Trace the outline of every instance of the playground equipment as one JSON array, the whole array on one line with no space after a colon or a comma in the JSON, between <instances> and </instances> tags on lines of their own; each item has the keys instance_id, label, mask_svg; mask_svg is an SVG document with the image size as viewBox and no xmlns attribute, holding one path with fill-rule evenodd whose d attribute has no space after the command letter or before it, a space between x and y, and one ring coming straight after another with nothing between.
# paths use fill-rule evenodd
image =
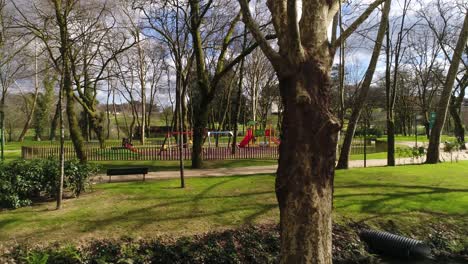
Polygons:
<instances>
[{"instance_id":1,"label":"playground equipment","mask_svg":"<svg viewBox=\"0 0 468 264\"><path fill-rule=\"evenodd\" d=\"M172 136L183 135L188 135L189 137L187 144L184 144L184 147L188 147L191 143L192 145L192 136L193 132L192 131L178 132L180 131L176 131L172 132L167 132L165 138L161 147L158 155L161 155L161 152L167 148L168 146L170 149L171 144L171 140ZM179 137L179 141L180 143L180 138L182 137ZM178 144L178 142L176 142L174 143Z\"/></svg>"},{"instance_id":2,"label":"playground equipment","mask_svg":"<svg viewBox=\"0 0 468 264\"><path fill-rule=\"evenodd\" d=\"M209 131L207 132L208 144L210 148L211 146L211 135L219 136L220 135L227 135L230 137L229 140L230 143L230 141L234 134L233 131ZM218 145L218 141L216 141L216 146ZM229 142L228 144L229 146Z\"/></svg>"},{"instance_id":3,"label":"playground equipment","mask_svg":"<svg viewBox=\"0 0 468 264\"><path fill-rule=\"evenodd\" d=\"M247 132L245 136L239 144L238 146L241 148L243 148L247 146L252 139L254 139L254 137L252 129L249 128L247 131Z\"/></svg>"},{"instance_id":4,"label":"playground equipment","mask_svg":"<svg viewBox=\"0 0 468 264\"><path fill-rule=\"evenodd\" d=\"M252 140L254 145L255 145L257 141L256 138L264 136L264 140L265 141L257 143L261 146L271 146L272 141L275 144L279 145L280 144L280 140L279 139L275 137L274 132L275 132L272 128L270 124L267 130L254 130L251 128L248 129L246 134L245 136L239 144L238 146L241 148L247 147Z\"/></svg>"},{"instance_id":5,"label":"playground equipment","mask_svg":"<svg viewBox=\"0 0 468 264\"><path fill-rule=\"evenodd\" d=\"M122 138L122 147L123 147L135 153L139 153L140 152L136 149L128 138Z\"/></svg>"}]
</instances>

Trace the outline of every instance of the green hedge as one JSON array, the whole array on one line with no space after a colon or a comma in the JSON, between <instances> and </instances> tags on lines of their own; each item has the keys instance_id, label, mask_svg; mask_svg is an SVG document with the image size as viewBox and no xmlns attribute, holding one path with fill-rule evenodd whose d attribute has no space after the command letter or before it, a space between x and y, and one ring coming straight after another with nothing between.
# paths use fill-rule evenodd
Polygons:
<instances>
[{"instance_id":1,"label":"green hedge","mask_svg":"<svg viewBox=\"0 0 468 264\"><path fill-rule=\"evenodd\" d=\"M43 159L27 160L19 159L6 164L0 162L0 208L17 208L30 205L33 200L41 198L53 198L56 196L60 171L59 161L54 159ZM70 190L75 196L79 196L88 186L90 177L94 174L98 172L97 166L92 164L82 164L75 160L65 161L65 169L64 188Z\"/></svg>"}]
</instances>

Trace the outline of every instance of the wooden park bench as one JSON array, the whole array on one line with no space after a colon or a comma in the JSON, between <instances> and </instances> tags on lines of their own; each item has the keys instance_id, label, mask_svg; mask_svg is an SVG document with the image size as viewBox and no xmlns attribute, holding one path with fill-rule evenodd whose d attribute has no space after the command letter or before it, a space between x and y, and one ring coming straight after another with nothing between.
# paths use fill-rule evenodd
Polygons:
<instances>
[{"instance_id":1,"label":"wooden park bench","mask_svg":"<svg viewBox=\"0 0 468 264\"><path fill-rule=\"evenodd\" d=\"M145 181L145 175L148 174L148 170L150 170L146 167L133 167L131 168L119 168L107 169L107 174L109 177L109 182L111 182L111 176L116 176L133 175L142 174L143 176L143 181Z\"/></svg>"}]
</instances>

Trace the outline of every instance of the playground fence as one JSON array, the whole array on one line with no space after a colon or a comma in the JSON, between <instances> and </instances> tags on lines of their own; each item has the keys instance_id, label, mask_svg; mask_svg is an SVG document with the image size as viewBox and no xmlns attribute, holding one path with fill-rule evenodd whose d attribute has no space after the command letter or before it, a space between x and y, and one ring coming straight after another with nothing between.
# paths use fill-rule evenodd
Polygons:
<instances>
[{"instance_id":1,"label":"playground fence","mask_svg":"<svg viewBox=\"0 0 468 264\"><path fill-rule=\"evenodd\" d=\"M155 160L167 161L179 159L179 149L173 148L161 151L161 146L136 146L137 152L133 152L123 147L109 147L103 148L86 146L84 151L89 161L107 161L130 160L138 160L142 161ZM235 154L231 154L231 147L203 148L202 157L205 160L221 160L244 159L278 159L279 155L278 146L272 147L257 147L237 148ZM26 159L58 157L60 152L59 146L49 146L45 147L39 146L22 146L22 158ZM65 155L65 159L68 160L76 158L76 154L72 146L66 146L64 149ZM184 160L190 160L192 148L184 148L182 152Z\"/></svg>"},{"instance_id":2,"label":"playground fence","mask_svg":"<svg viewBox=\"0 0 468 264\"><path fill-rule=\"evenodd\" d=\"M135 145L136 153L126 148L122 147L120 142L108 142L104 148L100 148L98 143L94 142L84 144L84 150L89 161L108 161L131 160L149 161L150 160L165 160L167 161L179 159L179 150L175 145L165 150L161 151L161 146L162 142L157 141L153 141L148 145ZM247 159L279 159L279 150L277 146L253 147L237 148L235 155L231 154L231 147L226 144L220 144L219 147L204 147L202 153L203 160L224 160ZM43 145L22 146L22 158L26 159L58 157L60 152L60 146L56 143L47 143L43 142ZM356 137L353 140L350 154L364 154L364 142L363 138ZM69 160L77 157L71 142L67 142L64 147L65 159ZM381 151L375 141L366 141L366 151L368 154ZM183 148L183 157L186 161L191 159L191 148ZM337 151L337 156L341 148L341 143Z\"/></svg>"}]
</instances>

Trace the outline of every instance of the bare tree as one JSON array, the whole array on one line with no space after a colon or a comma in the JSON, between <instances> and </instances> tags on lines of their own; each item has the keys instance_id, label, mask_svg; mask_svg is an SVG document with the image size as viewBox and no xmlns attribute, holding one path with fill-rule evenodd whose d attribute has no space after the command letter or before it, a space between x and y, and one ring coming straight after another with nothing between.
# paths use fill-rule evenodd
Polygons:
<instances>
[{"instance_id":1,"label":"bare tree","mask_svg":"<svg viewBox=\"0 0 468 264\"><path fill-rule=\"evenodd\" d=\"M411 32L408 36L409 45L406 56L407 58L407 62L413 74L413 84L417 91L418 105L421 110L421 113L424 119L424 125L426 129L426 134L429 139L430 129L429 117L435 96L440 89L440 84L437 75L442 75L442 66L439 62L438 63L441 51L441 47L435 37L423 26L419 26L423 29Z\"/></svg>"},{"instance_id":2,"label":"bare tree","mask_svg":"<svg viewBox=\"0 0 468 264\"><path fill-rule=\"evenodd\" d=\"M192 163L192 168L201 168L202 164L202 156L201 158L204 131L208 123L208 119L210 110L210 105L218 88L219 83L226 74L246 56L252 52L258 45L254 44L250 46L241 53L232 58L228 58L229 48L235 40L236 27L241 17L240 13L232 17L227 16L219 16L209 20L204 19L208 12L213 15L231 12L234 8L228 4L220 4L216 6L217 10L213 10L213 1L208 1L203 5L204 1L196 0L190 0L190 30L197 69L197 98L193 99L193 140ZM205 54L207 46L215 47L208 52L216 55L212 58L207 58ZM202 39L202 32L204 35L208 35L212 37L207 40ZM208 25L207 21L216 22ZM204 26L202 31L202 25Z\"/></svg>"},{"instance_id":3,"label":"bare tree","mask_svg":"<svg viewBox=\"0 0 468 264\"><path fill-rule=\"evenodd\" d=\"M17 56L28 43L29 41L21 41L22 36L16 36L15 32L12 29L13 18L8 13L6 2L5 0L0 0L0 87L1 85L0 94L0 159L4 161L5 131L5 108L6 98L9 90L18 77L19 73L25 68L25 64L21 60L17 60ZM10 134L10 138L12 134L12 129L10 129ZM18 45L19 42L22 45ZM25 42L25 44L21 43Z\"/></svg>"},{"instance_id":4,"label":"bare tree","mask_svg":"<svg viewBox=\"0 0 468 264\"><path fill-rule=\"evenodd\" d=\"M357 98L353 105L351 117L350 117L343 144L341 150L339 160L337 166L338 169L347 169L349 164L349 155L350 153L352 140L363 108L368 95L374 74L381 51L383 41L387 28L389 12L390 12L391 0L387 0L382 13L380 24L372 54L372 56L363 81Z\"/></svg>"},{"instance_id":5,"label":"bare tree","mask_svg":"<svg viewBox=\"0 0 468 264\"><path fill-rule=\"evenodd\" d=\"M338 119L331 113L331 89L330 72L335 51L343 40L349 37L383 1L374 2L331 44L328 38L328 27L333 20L340 6L339 1L320 1L302 0L302 13L298 12L298 0L267 1L278 40L279 51L275 50L268 42L251 15L248 0L238 0L241 6L244 22L275 69L279 82L280 91L284 107L279 164L276 181L276 193L280 210L281 248L280 263L332 263L332 257L332 220L332 200L334 171L336 156L337 136L341 126Z\"/></svg>"},{"instance_id":6,"label":"bare tree","mask_svg":"<svg viewBox=\"0 0 468 264\"><path fill-rule=\"evenodd\" d=\"M466 13L463 25L460 32L456 47L454 51L450 65L441 95L437 106L436 117L434 125L432 129L429 144L427 155L426 162L430 164L437 163L439 162L439 156L440 148L439 150L441 132L445 122L448 110L449 103L455 81L463 52L468 39L468 13Z\"/></svg>"}]
</instances>

